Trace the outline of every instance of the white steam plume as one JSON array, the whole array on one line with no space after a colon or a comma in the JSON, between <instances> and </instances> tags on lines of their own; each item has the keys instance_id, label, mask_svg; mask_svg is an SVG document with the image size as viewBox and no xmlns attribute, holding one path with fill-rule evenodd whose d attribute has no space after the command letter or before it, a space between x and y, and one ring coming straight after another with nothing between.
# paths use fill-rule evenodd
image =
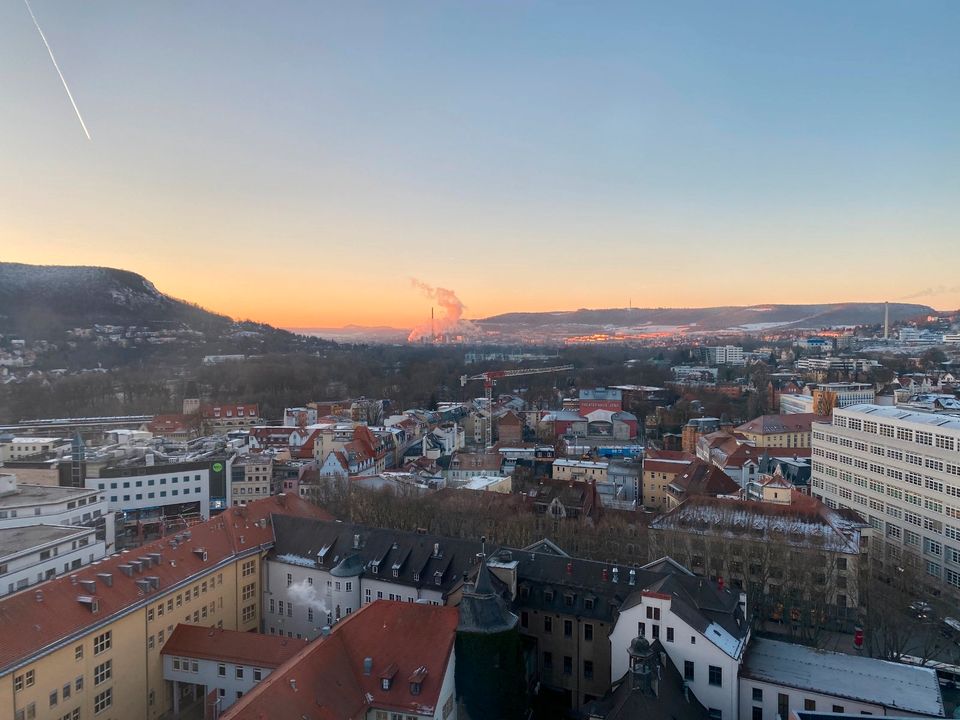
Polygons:
<instances>
[{"instance_id":1,"label":"white steam plume","mask_svg":"<svg viewBox=\"0 0 960 720\"><path fill-rule=\"evenodd\" d=\"M472 324L462 319L465 306L452 289L431 286L415 278L411 278L412 285L419 290L424 296L434 300L440 309L440 315L431 322L423 323L412 330L408 337L408 341L415 341L422 337L429 337L431 331L438 335L444 334L454 329L458 330L460 335L473 330Z\"/></svg>"},{"instance_id":2,"label":"white steam plume","mask_svg":"<svg viewBox=\"0 0 960 720\"><path fill-rule=\"evenodd\" d=\"M287 588L288 597L297 603L305 605L312 608L325 615L329 612L325 604L322 599L316 591L313 585L308 583L306 579L299 582L294 583Z\"/></svg>"}]
</instances>

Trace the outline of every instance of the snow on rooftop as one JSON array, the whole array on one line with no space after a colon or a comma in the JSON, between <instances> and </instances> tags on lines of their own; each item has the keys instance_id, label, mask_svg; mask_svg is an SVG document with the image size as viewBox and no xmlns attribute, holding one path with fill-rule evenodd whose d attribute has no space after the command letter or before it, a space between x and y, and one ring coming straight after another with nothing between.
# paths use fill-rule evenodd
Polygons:
<instances>
[{"instance_id":1,"label":"snow on rooftop","mask_svg":"<svg viewBox=\"0 0 960 720\"><path fill-rule=\"evenodd\" d=\"M283 554L277 556L277 560L284 563L289 564L306 567L316 567L316 559L305 557L294 554Z\"/></svg>"},{"instance_id":2,"label":"snow on rooftop","mask_svg":"<svg viewBox=\"0 0 960 720\"><path fill-rule=\"evenodd\" d=\"M885 406L870 404L855 404L842 409L836 409L833 413L845 415L852 413L871 416L873 418L882 418L910 423L934 426L939 428L960 431L960 418L950 415L935 413L910 411L894 406Z\"/></svg>"},{"instance_id":3,"label":"snow on rooftop","mask_svg":"<svg viewBox=\"0 0 960 720\"><path fill-rule=\"evenodd\" d=\"M746 635L742 638L736 638L720 625L714 622L707 627L704 634L710 641L725 653L732 658L739 658L745 647L749 635Z\"/></svg>"},{"instance_id":4,"label":"snow on rooftop","mask_svg":"<svg viewBox=\"0 0 960 720\"><path fill-rule=\"evenodd\" d=\"M760 638L753 638L740 670L742 676L804 690L876 704L903 711L944 718L945 712L937 676L935 670L871 658L813 649L808 647Z\"/></svg>"}]
</instances>

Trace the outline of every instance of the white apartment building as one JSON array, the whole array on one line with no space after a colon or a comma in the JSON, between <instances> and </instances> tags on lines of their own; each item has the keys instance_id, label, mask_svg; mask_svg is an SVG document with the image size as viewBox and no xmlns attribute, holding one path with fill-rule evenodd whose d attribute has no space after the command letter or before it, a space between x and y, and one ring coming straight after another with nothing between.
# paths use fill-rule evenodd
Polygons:
<instances>
[{"instance_id":1,"label":"white apartment building","mask_svg":"<svg viewBox=\"0 0 960 720\"><path fill-rule=\"evenodd\" d=\"M739 668L750 639L750 632L743 614L746 604L746 593L735 593L729 589L720 590L708 580L694 577L692 573L667 558L644 567L671 566L677 574L658 581L650 587L634 592L622 605L614 628L610 635L611 657L611 678L620 678L626 673L629 665L628 649L634 637L643 637L649 641L659 640L671 661L681 674L691 693L708 709L713 720L737 720L739 713Z\"/></svg>"},{"instance_id":2,"label":"white apartment building","mask_svg":"<svg viewBox=\"0 0 960 720\"><path fill-rule=\"evenodd\" d=\"M94 528L39 524L33 525L0 529L0 596L11 594L64 573L74 571L104 557L106 553L104 541L97 539Z\"/></svg>"},{"instance_id":3,"label":"white apartment building","mask_svg":"<svg viewBox=\"0 0 960 720\"><path fill-rule=\"evenodd\" d=\"M813 424L811 493L832 507L849 507L861 513L884 539L883 552L876 549L871 554L875 559L898 566L908 562L919 568L933 585L960 595L960 418L948 415L907 411L894 407L864 404L834 410L832 423Z\"/></svg>"},{"instance_id":4,"label":"white apartment building","mask_svg":"<svg viewBox=\"0 0 960 720\"><path fill-rule=\"evenodd\" d=\"M97 532L97 537L105 543L105 552L112 552L115 544L114 518L105 499L96 489L20 484L13 474L0 474L0 529L15 528L37 525L52 525L94 528Z\"/></svg>"},{"instance_id":5,"label":"white apartment building","mask_svg":"<svg viewBox=\"0 0 960 720\"><path fill-rule=\"evenodd\" d=\"M702 348L705 363L712 365L732 365L743 366L745 362L743 347L727 345L726 346L706 347Z\"/></svg>"}]
</instances>

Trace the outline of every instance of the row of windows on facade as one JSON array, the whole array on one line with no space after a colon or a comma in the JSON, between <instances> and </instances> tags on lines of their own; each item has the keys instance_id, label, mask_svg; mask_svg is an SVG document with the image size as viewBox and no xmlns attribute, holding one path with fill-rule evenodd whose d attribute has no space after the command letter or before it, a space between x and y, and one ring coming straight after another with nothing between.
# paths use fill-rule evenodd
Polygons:
<instances>
[{"instance_id":1,"label":"row of windows on facade","mask_svg":"<svg viewBox=\"0 0 960 720\"><path fill-rule=\"evenodd\" d=\"M159 603L154 607L147 608L147 618L148 622L153 621L155 617L163 617L165 610L169 613L173 611L174 606L181 607L185 603L190 603L192 599L197 599L200 595L208 592L208 588L211 590L218 586L223 584L223 573L221 572L207 580L182 593L170 597L164 602ZM222 608L222 596L220 602Z\"/></svg>"},{"instance_id":2,"label":"row of windows on facade","mask_svg":"<svg viewBox=\"0 0 960 720\"><path fill-rule=\"evenodd\" d=\"M134 481L134 488L143 488L145 482L147 487L155 486L156 484L163 485L167 485L167 478L163 477L158 479L152 478L145 481L142 480ZM179 484L180 480L177 476L173 476L169 479L171 484ZM125 481L121 484L123 489L127 489L131 488L131 481ZM193 476L193 482L201 482L201 475L197 474ZM110 489L118 489L118 482L110 482ZM191 482L190 476L183 475L183 483ZM99 483L97 487L101 490L105 489L105 483Z\"/></svg>"},{"instance_id":3,"label":"row of windows on facade","mask_svg":"<svg viewBox=\"0 0 960 720\"><path fill-rule=\"evenodd\" d=\"M69 520L73 524L78 524L82 521L88 521L93 518L100 517L102 513L100 510L96 510L91 513L86 513L81 516L79 515ZM22 517L17 509L0 510L0 519L8 519ZM44 513L44 506L35 506L33 509L33 517L43 516L45 514L61 514L62 511L56 508L52 508L50 513ZM91 503L96 502L97 499L91 498ZM69 506L68 509L74 509ZM97 498L101 500L104 498Z\"/></svg>"},{"instance_id":4,"label":"row of windows on facade","mask_svg":"<svg viewBox=\"0 0 960 720\"><path fill-rule=\"evenodd\" d=\"M182 488L182 495L194 494L202 494L202 488ZM138 493L133 496L133 499L138 501L144 499L144 493ZM156 492L148 492L146 495L147 499L154 499L158 496ZM170 496L179 496L181 490L177 489L170 490ZM119 496L110 496L110 503L120 502ZM131 495L122 495L122 501L125 502L131 501ZM164 498L168 496L168 491L159 491L159 497Z\"/></svg>"},{"instance_id":5,"label":"row of windows on facade","mask_svg":"<svg viewBox=\"0 0 960 720\"><path fill-rule=\"evenodd\" d=\"M960 497L960 490L957 486L943 485L941 480L927 476L921 476L918 472L906 471L888 465L822 448L814 448L812 454L814 458L812 466L823 469L824 465L815 458L822 458L826 460L891 478L900 481L906 481L919 487L923 486L951 495ZM960 477L960 464L943 461L939 459L906 453L902 458L890 458L915 466L919 469L923 468Z\"/></svg>"},{"instance_id":6,"label":"row of windows on facade","mask_svg":"<svg viewBox=\"0 0 960 720\"><path fill-rule=\"evenodd\" d=\"M834 415L832 424L837 427L844 427L855 430L908 442L914 442L921 445L934 446L941 449L954 450L958 449L956 439L951 436L924 430L919 430L856 418L851 418L841 415ZM818 435L822 437L823 433L814 432L814 438Z\"/></svg>"},{"instance_id":7,"label":"row of windows on facade","mask_svg":"<svg viewBox=\"0 0 960 720\"><path fill-rule=\"evenodd\" d=\"M790 698L788 694L778 692L777 696L778 714L782 717L787 717L790 709ZM763 688L755 687L752 690L752 702L757 703L762 703L764 699ZM804 711L817 711L816 700L809 698L804 698ZM753 706L752 711L752 720L763 720L763 707ZM832 704L831 712L840 714L845 713L845 707L841 705ZM861 711L860 715L873 715L869 712Z\"/></svg>"}]
</instances>

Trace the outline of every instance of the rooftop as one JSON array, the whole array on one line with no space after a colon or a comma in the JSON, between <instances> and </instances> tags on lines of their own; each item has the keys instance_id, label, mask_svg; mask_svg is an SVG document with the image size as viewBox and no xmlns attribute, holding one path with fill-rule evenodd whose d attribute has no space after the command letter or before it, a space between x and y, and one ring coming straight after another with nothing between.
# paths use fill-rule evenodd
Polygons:
<instances>
[{"instance_id":1,"label":"rooftop","mask_svg":"<svg viewBox=\"0 0 960 720\"><path fill-rule=\"evenodd\" d=\"M753 638L741 668L741 676L784 685L789 687L872 703L906 712L941 717L946 716L936 672L931 669L853 655L817 650L803 646L760 638Z\"/></svg>"},{"instance_id":2,"label":"rooftop","mask_svg":"<svg viewBox=\"0 0 960 720\"><path fill-rule=\"evenodd\" d=\"M235 663L260 667L276 668L292 657L305 647L308 641L280 636L229 630L213 627L182 624L177 625L161 650L162 654Z\"/></svg>"},{"instance_id":3,"label":"rooftop","mask_svg":"<svg viewBox=\"0 0 960 720\"><path fill-rule=\"evenodd\" d=\"M811 431L811 422L829 422L829 417L819 415L815 413L782 414L763 415L737 427L736 431L743 433L762 434L807 433Z\"/></svg>"},{"instance_id":4,"label":"rooftop","mask_svg":"<svg viewBox=\"0 0 960 720\"><path fill-rule=\"evenodd\" d=\"M95 532L92 528L55 525L35 525L23 527L0 529L0 559L49 543L66 539L76 536L93 534Z\"/></svg>"},{"instance_id":5,"label":"rooftop","mask_svg":"<svg viewBox=\"0 0 960 720\"><path fill-rule=\"evenodd\" d=\"M925 425L949 430L960 431L960 419L953 415L911 411L907 411L894 406L884 406L872 404L855 404L842 409L836 409L834 413L848 414L853 413L869 415L874 418L879 419L897 420L902 422Z\"/></svg>"},{"instance_id":6,"label":"rooftop","mask_svg":"<svg viewBox=\"0 0 960 720\"><path fill-rule=\"evenodd\" d=\"M98 494L99 490L87 488L75 488L58 486L17 484L17 492L0 496L0 509L6 509L62 502L71 499Z\"/></svg>"},{"instance_id":7,"label":"rooftop","mask_svg":"<svg viewBox=\"0 0 960 720\"><path fill-rule=\"evenodd\" d=\"M188 533L181 534L179 542L172 543L170 537L149 543L131 552L122 552L61 577L33 586L34 590L43 591L42 601L37 602L34 593L21 593L0 599L0 626L20 628L17 633L8 633L0 647L0 674L33 661L38 657L57 648L59 643L82 637L92 626L127 613L135 606L145 605L166 594L171 587L209 572L214 568L239 556L257 552L274 541L270 519L278 513L320 518L329 516L321 509L295 496L280 495L252 502L243 507L231 508L215 518L193 526ZM158 588L145 592L136 581L155 576ZM80 594L97 597L97 611L76 599ZM139 562L141 570L129 576L124 572L134 562ZM92 591L80 589L83 581L92 581L96 584ZM205 556L193 550L206 550Z\"/></svg>"},{"instance_id":8,"label":"rooftop","mask_svg":"<svg viewBox=\"0 0 960 720\"><path fill-rule=\"evenodd\" d=\"M330 636L312 642L257 685L221 716L223 720L286 720L296 717L330 719L365 717L370 707L400 713L433 716L443 700L440 695L454 643L459 614L457 608L378 600L348 616L334 627ZM418 694L411 692L413 681L419 682ZM372 661L368 672L364 667L367 657ZM388 689L383 689L384 678L389 680Z\"/></svg>"}]
</instances>

